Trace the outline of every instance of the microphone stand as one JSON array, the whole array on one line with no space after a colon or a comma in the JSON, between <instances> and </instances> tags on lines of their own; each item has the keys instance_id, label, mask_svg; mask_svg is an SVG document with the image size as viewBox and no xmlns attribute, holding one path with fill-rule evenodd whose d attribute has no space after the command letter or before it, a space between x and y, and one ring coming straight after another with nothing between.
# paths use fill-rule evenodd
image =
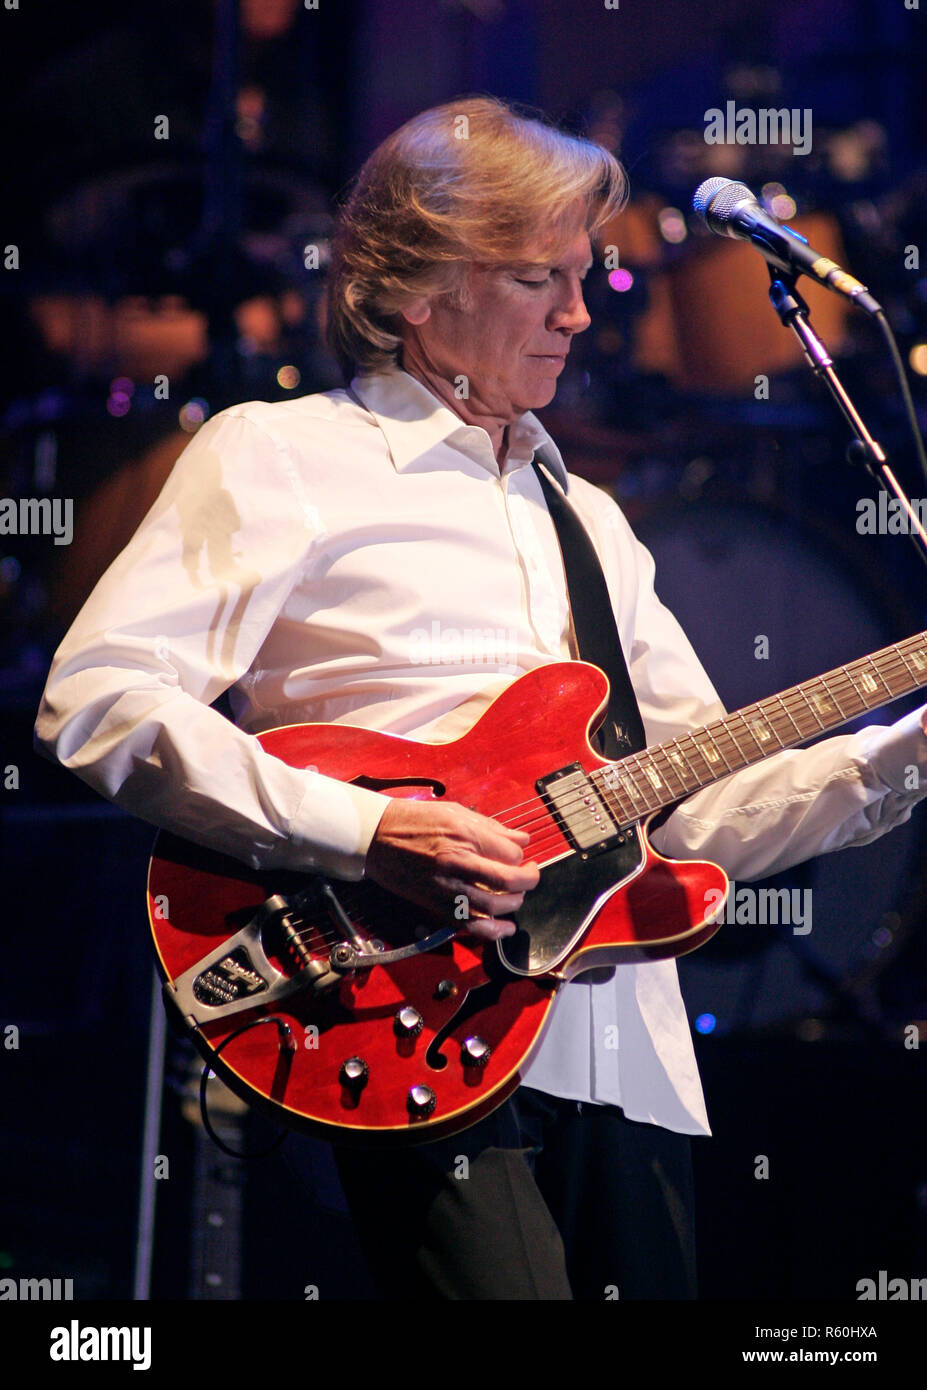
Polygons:
<instances>
[{"instance_id":1,"label":"microphone stand","mask_svg":"<svg viewBox=\"0 0 927 1390\"><path fill-rule=\"evenodd\" d=\"M779 270L769 263L770 299L783 325L792 329L801 344L805 358L815 374L823 380L854 435L846 451L847 462L862 465L886 493L898 499L908 517L911 537L920 558L927 565L927 533L889 465L885 451L870 433L835 371L833 361L823 343L809 323L809 308L795 286L796 273ZM870 1029L884 1023L870 988L862 992L851 982L839 988L833 975L830 980L832 1002L841 1002L852 1019ZM789 942L805 976L819 983L828 982L820 964L792 937Z\"/></svg>"},{"instance_id":2,"label":"microphone stand","mask_svg":"<svg viewBox=\"0 0 927 1390\"><path fill-rule=\"evenodd\" d=\"M801 344L805 358L815 375L822 379L854 434L846 452L848 463L862 465L885 492L899 501L908 518L909 533L922 562L927 566L927 533L889 465L885 451L870 433L835 371L833 361L823 343L810 325L808 306L796 289L794 273L782 271L768 264L771 282L770 299L783 325L792 329Z\"/></svg>"}]
</instances>

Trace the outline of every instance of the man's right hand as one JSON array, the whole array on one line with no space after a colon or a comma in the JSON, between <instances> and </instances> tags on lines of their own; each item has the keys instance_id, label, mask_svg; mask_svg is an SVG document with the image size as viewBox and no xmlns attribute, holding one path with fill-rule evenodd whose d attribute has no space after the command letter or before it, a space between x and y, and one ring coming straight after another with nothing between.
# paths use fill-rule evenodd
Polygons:
<instances>
[{"instance_id":1,"label":"man's right hand","mask_svg":"<svg viewBox=\"0 0 927 1390\"><path fill-rule=\"evenodd\" d=\"M523 862L523 850L531 837L457 803L395 798L385 810L369 848L365 864L365 877L396 894L443 916L459 916L460 896L467 898L466 930L491 941L515 933L516 927L506 914L518 912L526 892L538 885L540 868L533 861Z\"/></svg>"}]
</instances>

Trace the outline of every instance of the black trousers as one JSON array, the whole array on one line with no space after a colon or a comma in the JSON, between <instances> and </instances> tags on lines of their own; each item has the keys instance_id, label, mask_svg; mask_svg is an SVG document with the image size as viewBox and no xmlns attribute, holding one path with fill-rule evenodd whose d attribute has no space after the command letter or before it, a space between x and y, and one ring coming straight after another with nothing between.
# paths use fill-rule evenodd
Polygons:
<instances>
[{"instance_id":1,"label":"black trousers","mask_svg":"<svg viewBox=\"0 0 927 1390\"><path fill-rule=\"evenodd\" d=\"M696 1294L691 1149L689 1137L627 1119L619 1108L566 1101L523 1087L498 1110L458 1136L389 1153L334 1148L339 1174L362 1246L383 1296L390 1299L576 1300L695 1298Z\"/></svg>"}]
</instances>

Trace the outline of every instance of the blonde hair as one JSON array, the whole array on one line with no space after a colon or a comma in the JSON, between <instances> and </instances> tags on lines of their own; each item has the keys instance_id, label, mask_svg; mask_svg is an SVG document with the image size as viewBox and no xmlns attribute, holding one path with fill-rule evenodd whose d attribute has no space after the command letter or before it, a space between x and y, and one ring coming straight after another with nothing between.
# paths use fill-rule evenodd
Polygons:
<instances>
[{"instance_id":1,"label":"blonde hair","mask_svg":"<svg viewBox=\"0 0 927 1390\"><path fill-rule=\"evenodd\" d=\"M345 369L378 371L396 363L401 345L399 313L417 298L461 292L467 263L494 264L550 260L584 227L591 236L624 205L627 181L618 160L604 147L565 133L492 97L464 97L418 114L386 139L366 160L339 215L329 274L327 330L329 345Z\"/></svg>"}]
</instances>

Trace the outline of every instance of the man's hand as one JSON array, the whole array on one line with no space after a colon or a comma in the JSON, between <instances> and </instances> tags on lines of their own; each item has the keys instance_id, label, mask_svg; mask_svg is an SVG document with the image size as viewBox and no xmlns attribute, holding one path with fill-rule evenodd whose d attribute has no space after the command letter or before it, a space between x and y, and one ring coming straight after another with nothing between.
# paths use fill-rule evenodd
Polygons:
<instances>
[{"instance_id":1,"label":"man's hand","mask_svg":"<svg viewBox=\"0 0 927 1390\"><path fill-rule=\"evenodd\" d=\"M489 941L513 934L516 927L505 915L516 912L522 904L525 892L537 886L540 871L534 862L523 863L523 850L529 839L527 833L506 828L494 820L454 802L419 801L398 797L386 808L366 856L365 876L396 894L444 916L453 915L462 894L467 900L466 930Z\"/></svg>"}]
</instances>

